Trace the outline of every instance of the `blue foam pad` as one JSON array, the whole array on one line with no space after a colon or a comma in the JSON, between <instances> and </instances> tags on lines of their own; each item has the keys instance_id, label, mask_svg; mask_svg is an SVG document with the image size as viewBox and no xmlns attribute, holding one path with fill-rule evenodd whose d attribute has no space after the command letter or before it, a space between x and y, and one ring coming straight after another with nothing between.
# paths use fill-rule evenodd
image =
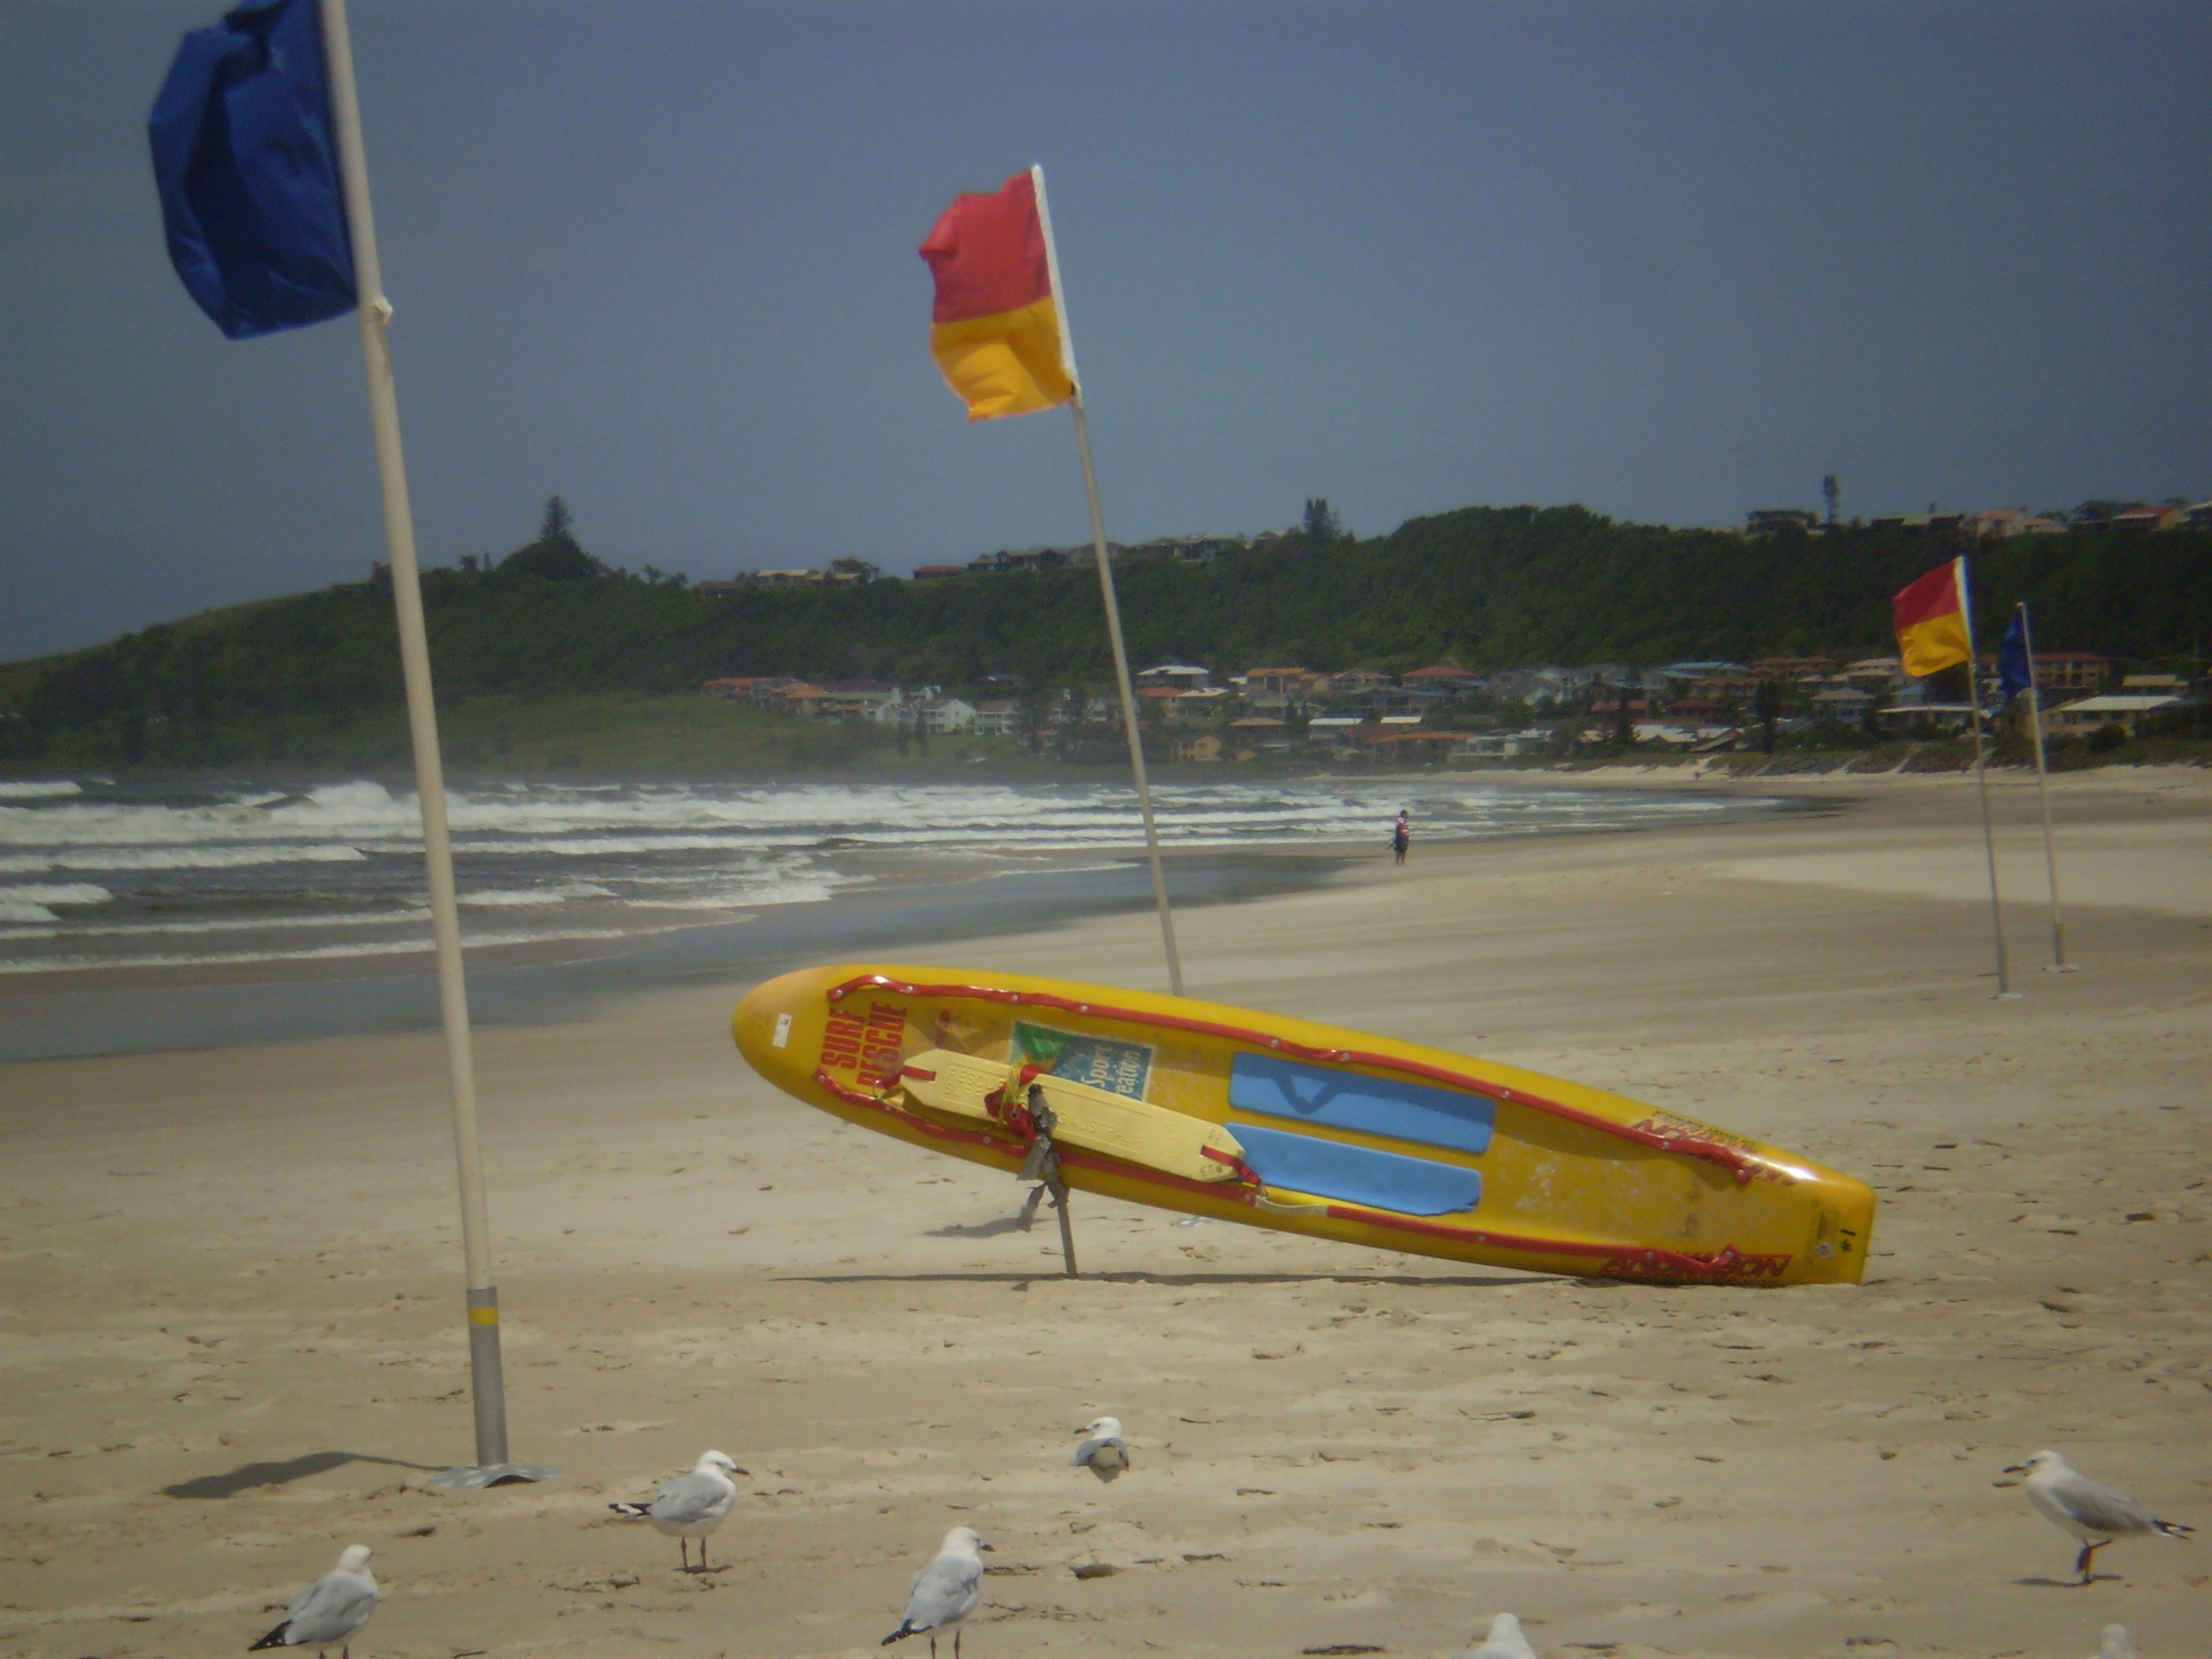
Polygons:
<instances>
[{"instance_id":1,"label":"blue foam pad","mask_svg":"<svg viewBox=\"0 0 2212 1659\"><path fill-rule=\"evenodd\" d=\"M1303 1065L1267 1055L1241 1054L1235 1059L1230 1088L1230 1103L1238 1109L1388 1136L1480 1154L1488 1149L1496 1109L1489 1099L1418 1084Z\"/></svg>"},{"instance_id":2,"label":"blue foam pad","mask_svg":"<svg viewBox=\"0 0 2212 1659\"><path fill-rule=\"evenodd\" d=\"M1233 1121L1228 1127L1243 1148L1244 1159L1267 1185L1412 1215L1435 1215L1472 1209L1480 1202L1482 1179L1478 1170Z\"/></svg>"}]
</instances>

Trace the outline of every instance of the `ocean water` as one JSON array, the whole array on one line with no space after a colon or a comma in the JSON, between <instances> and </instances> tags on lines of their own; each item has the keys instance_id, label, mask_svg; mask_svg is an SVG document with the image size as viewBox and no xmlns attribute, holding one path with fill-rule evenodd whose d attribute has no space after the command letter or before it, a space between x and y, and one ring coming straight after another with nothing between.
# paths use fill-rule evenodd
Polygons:
<instances>
[{"instance_id":1,"label":"ocean water","mask_svg":"<svg viewBox=\"0 0 2212 1659\"><path fill-rule=\"evenodd\" d=\"M1115 867L1142 848L1141 823L1127 785L1097 781L1036 784L474 784L448 795L466 943L621 950L659 933L751 921L774 907L818 904L860 887L912 888ZM284 788L126 782L91 777L0 783L0 975L60 981L89 969L187 969L428 956L428 924L416 804L412 793L365 781ZM1400 807L1412 810L1416 848L1443 841L1692 823L1747 805L1680 793L1500 787L1473 777L1411 780L1178 783L1155 788L1164 842L1171 852L1221 854L1242 848L1381 848Z\"/></svg>"}]
</instances>

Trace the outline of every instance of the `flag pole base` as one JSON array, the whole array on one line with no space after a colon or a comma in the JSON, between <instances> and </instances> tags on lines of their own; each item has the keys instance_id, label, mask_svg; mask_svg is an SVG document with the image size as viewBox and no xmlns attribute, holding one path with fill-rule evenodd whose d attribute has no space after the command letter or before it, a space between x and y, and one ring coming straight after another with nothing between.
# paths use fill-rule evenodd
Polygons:
<instances>
[{"instance_id":1,"label":"flag pole base","mask_svg":"<svg viewBox=\"0 0 2212 1659\"><path fill-rule=\"evenodd\" d=\"M479 1490L507 1484L544 1481L559 1479L560 1470L554 1467L503 1463L483 1467L448 1468L429 1477L423 1484L428 1488L441 1490Z\"/></svg>"}]
</instances>

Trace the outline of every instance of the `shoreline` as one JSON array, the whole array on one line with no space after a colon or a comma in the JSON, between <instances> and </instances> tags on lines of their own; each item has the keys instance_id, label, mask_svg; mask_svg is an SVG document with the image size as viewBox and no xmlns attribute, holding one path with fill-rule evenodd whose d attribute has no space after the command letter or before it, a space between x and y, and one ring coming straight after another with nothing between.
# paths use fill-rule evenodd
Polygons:
<instances>
[{"instance_id":1,"label":"shoreline","mask_svg":"<svg viewBox=\"0 0 2212 1659\"><path fill-rule=\"evenodd\" d=\"M726 915L604 926L533 939L466 945L472 1018L478 1025L577 1019L599 1006L713 977L736 978L789 957L805 941L880 956L1022 921L1050 928L1152 905L1141 850L1111 845L1026 853L1026 863L989 867L974 857L879 854L848 868L861 878L811 902L732 904ZM427 930L403 940L118 964L87 960L0 973L0 1060L237 1045L274 1038L434 1028L440 1022ZM1319 837L1168 848L1164 862L1176 909L1244 902L1325 884L1373 853L1370 840ZM1425 841L1431 854L1452 846L1645 831L1665 824L1538 823L1471 831L1457 825ZM1686 791L1712 808L1708 823L1832 806L1779 798L1772 791ZM1525 800L1574 786L1498 786Z\"/></svg>"}]
</instances>

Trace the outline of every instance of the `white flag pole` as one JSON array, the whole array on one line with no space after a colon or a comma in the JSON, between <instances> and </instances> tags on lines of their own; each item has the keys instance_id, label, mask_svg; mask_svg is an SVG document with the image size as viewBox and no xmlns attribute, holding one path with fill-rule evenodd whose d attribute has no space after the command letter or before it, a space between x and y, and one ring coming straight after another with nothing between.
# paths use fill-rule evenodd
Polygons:
<instances>
[{"instance_id":1,"label":"white flag pole","mask_svg":"<svg viewBox=\"0 0 2212 1659\"><path fill-rule=\"evenodd\" d=\"M517 1468L509 1463L501 1367L497 1291L493 1282L478 1134L470 1026L441 763L414 536L387 334L392 311L382 288L344 0L318 0L356 285L356 293L424 842L440 998L446 1036L460 1199L477 1467L445 1471L432 1485L476 1486L510 1479L538 1480L556 1473L543 1467Z\"/></svg>"},{"instance_id":2,"label":"white flag pole","mask_svg":"<svg viewBox=\"0 0 2212 1659\"><path fill-rule=\"evenodd\" d=\"M2040 722L2039 690L2035 676L2035 661L2030 612L2024 599L2018 605L2028 672L2027 691L2032 735L2034 743L2051 912L2052 963L2048 971L2064 974L2075 970L2066 960L2064 934L2048 787L2045 733Z\"/></svg>"},{"instance_id":3,"label":"white flag pole","mask_svg":"<svg viewBox=\"0 0 2212 1659\"><path fill-rule=\"evenodd\" d=\"M1975 748L1974 767L1978 787L1988 871L1997 981L1996 998L2011 998L2007 954L2003 931L1997 869L1986 776L1986 753L1980 704L1973 629L1966 561L1962 555L1954 560L1954 575L1966 635L1970 707Z\"/></svg>"},{"instance_id":4,"label":"white flag pole","mask_svg":"<svg viewBox=\"0 0 2212 1659\"><path fill-rule=\"evenodd\" d=\"M1073 356L1068 313L1060 275L1042 167L1033 164L1030 173L1047 255L1049 281L1058 323L1063 365L1074 388L1071 405L1094 539L1094 550L1133 777L1144 825L1150 866L1172 994L1183 995L1182 975L1164 872L1159 838L1142 750L1142 744L1097 485L1083 395Z\"/></svg>"}]
</instances>

